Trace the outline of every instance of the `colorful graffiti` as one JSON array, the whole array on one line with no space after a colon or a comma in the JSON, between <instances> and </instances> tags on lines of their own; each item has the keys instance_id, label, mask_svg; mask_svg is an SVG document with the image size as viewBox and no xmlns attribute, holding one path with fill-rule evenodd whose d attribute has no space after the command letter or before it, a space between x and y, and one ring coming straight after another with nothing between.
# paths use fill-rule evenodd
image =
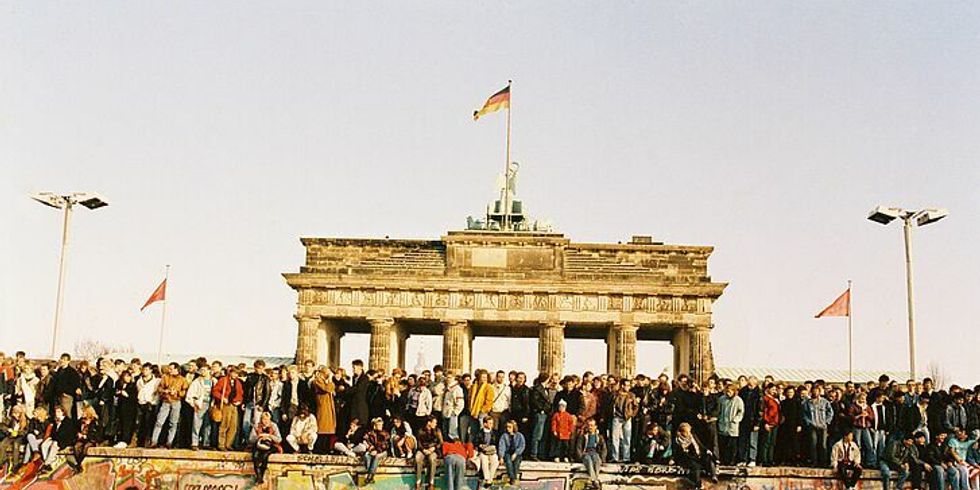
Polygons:
<instances>
[{"instance_id":1,"label":"colorful graffiti","mask_svg":"<svg viewBox=\"0 0 980 490\"><path fill-rule=\"evenodd\" d=\"M86 459L82 471L75 471L62 459L50 470L44 471L38 462L32 462L9 474L0 473L0 490L404 490L415 489L414 468L404 460L392 460L382 466L373 484L365 485L363 467L354 460L335 456L276 456L271 460L265 484L256 484L249 455L245 453L224 454L201 452L101 449ZM826 470L724 468L720 483L704 485L705 490L845 490ZM686 490L692 487L681 469L674 467L647 467L607 465L602 474L603 490ZM521 481L511 486L494 485L494 490L587 490L591 488L580 466L545 463L527 463L522 468ZM860 490L878 490L882 485L870 476L859 483ZM467 490L480 490L477 478L473 474L466 479ZM436 490L447 490L445 479L437 478Z\"/></svg>"}]
</instances>

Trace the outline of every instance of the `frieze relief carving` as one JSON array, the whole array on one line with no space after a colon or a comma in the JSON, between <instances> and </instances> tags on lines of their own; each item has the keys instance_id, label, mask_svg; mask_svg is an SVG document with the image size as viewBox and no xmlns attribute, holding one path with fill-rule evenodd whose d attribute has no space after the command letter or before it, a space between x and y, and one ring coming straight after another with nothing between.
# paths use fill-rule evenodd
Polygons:
<instances>
[{"instance_id":1,"label":"frieze relief carving","mask_svg":"<svg viewBox=\"0 0 980 490\"><path fill-rule=\"evenodd\" d=\"M303 289L300 295L300 303L306 305L326 305L372 307L415 307L502 310L618 312L643 311L653 313L711 313L712 299L676 296L668 297L612 294L606 295L562 293L557 294L510 292L506 293L488 292L407 291L347 289L329 289Z\"/></svg>"}]
</instances>

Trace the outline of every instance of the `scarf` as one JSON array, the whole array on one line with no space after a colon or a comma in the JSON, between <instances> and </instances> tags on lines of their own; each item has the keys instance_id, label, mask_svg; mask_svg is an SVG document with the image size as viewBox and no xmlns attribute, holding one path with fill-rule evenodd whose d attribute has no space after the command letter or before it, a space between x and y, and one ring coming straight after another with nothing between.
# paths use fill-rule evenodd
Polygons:
<instances>
[{"instance_id":1,"label":"scarf","mask_svg":"<svg viewBox=\"0 0 980 490\"><path fill-rule=\"evenodd\" d=\"M683 436L679 434L677 437L677 441L681 448L685 452L689 452L692 447L694 454L700 454L700 449L697 443L692 434L688 434L687 436Z\"/></svg>"}]
</instances>

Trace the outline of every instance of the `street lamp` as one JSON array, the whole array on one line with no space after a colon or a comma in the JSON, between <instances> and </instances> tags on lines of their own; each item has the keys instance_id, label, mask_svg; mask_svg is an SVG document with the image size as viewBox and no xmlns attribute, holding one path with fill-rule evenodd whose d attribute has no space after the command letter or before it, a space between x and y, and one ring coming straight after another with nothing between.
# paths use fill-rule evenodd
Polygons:
<instances>
[{"instance_id":1,"label":"street lamp","mask_svg":"<svg viewBox=\"0 0 980 490\"><path fill-rule=\"evenodd\" d=\"M904 240L906 264L908 322L909 338L909 363L910 379L916 379L914 313L911 244L912 221L916 222L917 226L922 226L936 222L946 217L950 213L945 209L929 208L916 211L895 207L877 206L869 212L868 219L884 225L888 224L896 219L902 219L904 223Z\"/></svg>"},{"instance_id":2,"label":"street lamp","mask_svg":"<svg viewBox=\"0 0 980 490\"><path fill-rule=\"evenodd\" d=\"M79 192L67 194L58 194L47 192L31 193L31 198L47 206L64 210L62 237L56 305L54 317L54 324L50 355L53 359L56 354L57 344L60 326L60 321L63 301L64 277L66 265L70 218L73 206L77 204L93 210L109 205L99 194L84 192Z\"/></svg>"}]
</instances>

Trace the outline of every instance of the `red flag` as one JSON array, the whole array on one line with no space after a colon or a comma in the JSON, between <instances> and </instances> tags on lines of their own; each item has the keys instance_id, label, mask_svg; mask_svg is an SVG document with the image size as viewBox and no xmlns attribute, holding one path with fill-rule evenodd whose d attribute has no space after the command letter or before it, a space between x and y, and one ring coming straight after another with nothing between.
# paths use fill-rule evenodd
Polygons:
<instances>
[{"instance_id":1,"label":"red flag","mask_svg":"<svg viewBox=\"0 0 980 490\"><path fill-rule=\"evenodd\" d=\"M849 288L830 305L815 316L815 318L828 317L846 317L850 316L850 288Z\"/></svg>"},{"instance_id":2,"label":"red flag","mask_svg":"<svg viewBox=\"0 0 980 490\"><path fill-rule=\"evenodd\" d=\"M167 279L164 279L160 284L154 291L147 300L145 304L140 308L141 313L145 308L158 301L164 301L166 298L166 287Z\"/></svg>"}]
</instances>

